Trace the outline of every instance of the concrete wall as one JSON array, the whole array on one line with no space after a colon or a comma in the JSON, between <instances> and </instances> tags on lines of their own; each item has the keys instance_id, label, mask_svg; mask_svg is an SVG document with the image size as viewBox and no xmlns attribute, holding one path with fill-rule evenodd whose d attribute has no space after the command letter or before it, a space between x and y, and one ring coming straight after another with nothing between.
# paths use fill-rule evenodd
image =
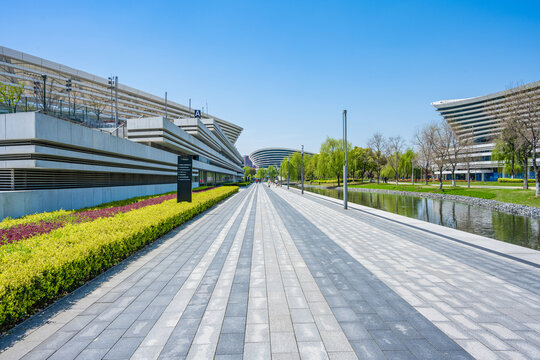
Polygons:
<instances>
[{"instance_id":1,"label":"concrete wall","mask_svg":"<svg viewBox=\"0 0 540 360\"><path fill-rule=\"evenodd\" d=\"M6 217L17 218L29 214L51 211L62 209L68 210L94 206L104 203L114 201L140 196L159 194L172 191L176 191L176 184L161 184L157 185L126 186L112 187L63 189L40 190L12 191L0 192L0 220Z\"/></svg>"}]
</instances>

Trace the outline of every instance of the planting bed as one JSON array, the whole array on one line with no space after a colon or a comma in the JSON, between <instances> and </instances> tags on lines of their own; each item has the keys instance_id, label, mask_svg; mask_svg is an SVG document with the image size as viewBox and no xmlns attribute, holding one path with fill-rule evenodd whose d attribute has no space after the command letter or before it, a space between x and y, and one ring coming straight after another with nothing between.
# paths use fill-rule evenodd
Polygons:
<instances>
[{"instance_id":1,"label":"planting bed","mask_svg":"<svg viewBox=\"0 0 540 360\"><path fill-rule=\"evenodd\" d=\"M220 187L193 194L193 203L176 203L176 194L169 194L145 199L123 205L79 211L60 211L32 215L19 219L6 219L0 223L0 330L4 330L26 316L119 262L134 252L220 201L238 191L238 187Z\"/></svg>"}]
</instances>

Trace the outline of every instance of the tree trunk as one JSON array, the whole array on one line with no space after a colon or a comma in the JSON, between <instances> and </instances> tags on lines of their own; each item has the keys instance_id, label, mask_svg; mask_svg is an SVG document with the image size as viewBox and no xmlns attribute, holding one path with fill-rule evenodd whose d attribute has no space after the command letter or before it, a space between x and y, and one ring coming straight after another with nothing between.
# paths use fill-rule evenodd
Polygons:
<instances>
[{"instance_id":1,"label":"tree trunk","mask_svg":"<svg viewBox=\"0 0 540 360\"><path fill-rule=\"evenodd\" d=\"M338 174L337 176L337 185L339 188L340 184L340 178Z\"/></svg>"},{"instance_id":2,"label":"tree trunk","mask_svg":"<svg viewBox=\"0 0 540 360\"><path fill-rule=\"evenodd\" d=\"M514 172L515 156L516 155L512 154L511 170L512 175L511 176L512 179L514 179Z\"/></svg>"},{"instance_id":3,"label":"tree trunk","mask_svg":"<svg viewBox=\"0 0 540 360\"><path fill-rule=\"evenodd\" d=\"M452 186L454 187L456 186L455 175L455 166L453 166L452 169Z\"/></svg>"},{"instance_id":4,"label":"tree trunk","mask_svg":"<svg viewBox=\"0 0 540 360\"><path fill-rule=\"evenodd\" d=\"M524 176L523 189L528 189L528 156L525 156L524 161Z\"/></svg>"},{"instance_id":5,"label":"tree trunk","mask_svg":"<svg viewBox=\"0 0 540 360\"><path fill-rule=\"evenodd\" d=\"M377 184L381 183L380 182L380 170L378 170L377 173Z\"/></svg>"},{"instance_id":6,"label":"tree trunk","mask_svg":"<svg viewBox=\"0 0 540 360\"><path fill-rule=\"evenodd\" d=\"M442 190L443 184L443 178L442 180L443 173L442 175L443 171L442 168L439 172L439 190Z\"/></svg>"},{"instance_id":7,"label":"tree trunk","mask_svg":"<svg viewBox=\"0 0 540 360\"><path fill-rule=\"evenodd\" d=\"M467 170L467 176L468 188L470 188L470 165L468 165Z\"/></svg>"},{"instance_id":8,"label":"tree trunk","mask_svg":"<svg viewBox=\"0 0 540 360\"><path fill-rule=\"evenodd\" d=\"M395 177L396 182L396 186L398 185L399 175L396 167L396 171L395 175L396 179Z\"/></svg>"},{"instance_id":9,"label":"tree trunk","mask_svg":"<svg viewBox=\"0 0 540 360\"><path fill-rule=\"evenodd\" d=\"M535 145L533 148L532 156L533 166L535 177L536 192L535 195L538 196L540 195L539 169L537 164L536 157L536 143L535 141Z\"/></svg>"}]
</instances>

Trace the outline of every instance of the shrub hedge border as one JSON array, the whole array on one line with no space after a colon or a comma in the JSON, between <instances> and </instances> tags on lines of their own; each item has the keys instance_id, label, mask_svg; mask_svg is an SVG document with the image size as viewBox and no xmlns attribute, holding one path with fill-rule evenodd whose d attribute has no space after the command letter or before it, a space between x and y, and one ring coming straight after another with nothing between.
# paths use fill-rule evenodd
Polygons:
<instances>
[{"instance_id":1,"label":"shrub hedge border","mask_svg":"<svg viewBox=\"0 0 540 360\"><path fill-rule=\"evenodd\" d=\"M193 202L177 204L175 199L117 215L113 217L98 219L88 223L71 224L46 234L37 236L15 244L5 245L0 249L0 332L7 329L34 312L78 287L126 258L146 245L238 191L238 187L221 187L198 194L194 194Z\"/></svg>"}]
</instances>

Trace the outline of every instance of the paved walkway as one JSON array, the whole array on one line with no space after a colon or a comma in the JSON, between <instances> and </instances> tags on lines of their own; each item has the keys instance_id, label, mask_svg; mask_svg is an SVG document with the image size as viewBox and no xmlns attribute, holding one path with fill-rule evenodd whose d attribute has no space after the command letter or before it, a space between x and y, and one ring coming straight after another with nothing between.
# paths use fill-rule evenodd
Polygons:
<instances>
[{"instance_id":1,"label":"paved walkway","mask_svg":"<svg viewBox=\"0 0 540 360\"><path fill-rule=\"evenodd\" d=\"M503 256L449 237L462 233L429 224L429 230L406 225L406 218L355 210L345 211L336 203L311 194L300 195L296 190L253 185L196 219L172 232L121 264L56 303L0 339L0 359L337 359L540 359L540 271L533 253L525 262Z\"/></svg>"}]
</instances>

